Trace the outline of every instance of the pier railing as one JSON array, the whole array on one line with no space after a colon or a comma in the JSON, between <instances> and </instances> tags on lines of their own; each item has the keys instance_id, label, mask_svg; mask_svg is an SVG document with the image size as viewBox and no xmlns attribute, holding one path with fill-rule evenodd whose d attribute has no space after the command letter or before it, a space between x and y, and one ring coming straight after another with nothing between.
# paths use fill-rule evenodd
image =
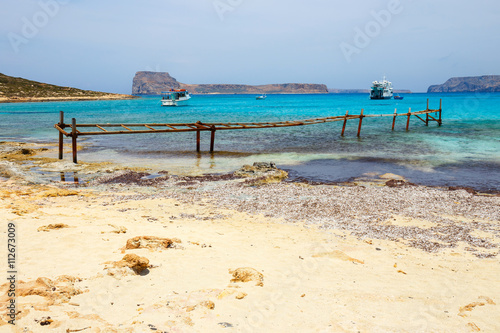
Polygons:
<instances>
[{"instance_id":1,"label":"pier railing","mask_svg":"<svg viewBox=\"0 0 500 333\"><path fill-rule=\"evenodd\" d=\"M337 116L309 119L288 121L266 122L246 122L208 123L199 121L194 123L140 123L118 124L103 123L99 124L78 124L73 117L71 124L65 124L64 119L64 112L60 111L60 122L53 126L59 131L59 159L63 159L63 142L64 136L72 138L72 144L73 162L77 164L77 138L81 136L131 134L164 133L196 132L196 150L200 153L200 135L202 131L211 131L210 153L214 151L215 137L215 132L222 130L237 130L252 129L275 128L318 124L339 121L343 121L341 136L344 136L346 125L348 120L358 119L358 125L357 136L359 137L361 133L362 123L364 118L382 117L393 117L392 126L394 132L396 117L407 117L406 126L406 132L409 128L411 115L419 118L427 127L430 121L436 121L440 127L442 123L442 100L440 100L439 109L429 109L429 100L427 100L427 107L425 110L412 112L411 107L407 113L397 113L397 109L391 114L365 115L363 108L359 115L349 114L348 110L344 116ZM65 131L67 127L71 131Z\"/></svg>"}]
</instances>

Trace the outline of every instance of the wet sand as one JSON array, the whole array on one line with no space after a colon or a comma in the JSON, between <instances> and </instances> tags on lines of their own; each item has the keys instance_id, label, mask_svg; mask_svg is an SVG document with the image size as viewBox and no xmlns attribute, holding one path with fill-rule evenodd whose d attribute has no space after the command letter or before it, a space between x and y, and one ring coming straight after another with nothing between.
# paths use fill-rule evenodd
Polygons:
<instances>
[{"instance_id":1,"label":"wet sand","mask_svg":"<svg viewBox=\"0 0 500 333\"><path fill-rule=\"evenodd\" d=\"M495 332L500 330L498 318L500 297L498 256L500 241L500 197L460 189L436 188L409 185L394 175L386 175L377 182L359 182L342 186L279 182L280 174L273 171L249 178L242 174L199 177L179 176L163 173L157 178L148 177L148 170L128 170L109 164L82 164L75 166L68 162L48 158L38 159L36 154L52 148L3 143L0 156L0 213L4 221L16 223L18 248L17 327L18 332L286 332ZM85 183L53 181L60 172L76 172L86 179ZM1 315L0 330L9 328L6 315ZM4 284L0 292L2 305L8 301ZM2 251L0 262L7 263L7 251ZM1 243L6 245L7 233L4 227Z\"/></svg>"}]
</instances>

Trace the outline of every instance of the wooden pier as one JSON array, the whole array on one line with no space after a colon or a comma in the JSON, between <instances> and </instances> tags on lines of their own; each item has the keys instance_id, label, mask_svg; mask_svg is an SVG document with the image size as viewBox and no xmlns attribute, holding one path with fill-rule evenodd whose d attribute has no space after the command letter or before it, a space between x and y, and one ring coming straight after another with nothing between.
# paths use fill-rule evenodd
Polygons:
<instances>
[{"instance_id":1,"label":"wooden pier","mask_svg":"<svg viewBox=\"0 0 500 333\"><path fill-rule=\"evenodd\" d=\"M407 113L397 113L397 109L391 114L387 114L369 115L365 114L363 108L359 115L349 114L348 110L344 116L336 116L292 121L237 123L203 123L199 121L195 123L162 123L120 124L77 124L76 119L72 118L71 124L64 124L64 112L60 111L60 121L53 126L59 131L59 159L63 159L63 142L64 136L72 138L72 144L73 162L77 164L77 138L81 136L128 134L165 133L192 132L196 132L196 150L200 153L200 137L202 131L211 131L210 153L214 151L215 137L215 132L223 130L238 130L251 129L274 128L310 125L339 121L343 121L341 136L344 136L346 125L348 120L358 120L357 136L359 137L361 133L362 123L364 118L382 117L393 117L392 126L394 132L396 117L407 117L406 126L406 131L409 131L410 120L411 116L415 116L428 126L430 121L436 121L440 127L442 123L442 100L440 100L439 109L429 109L429 100L427 100L427 107L425 110L412 112L411 107ZM71 131L65 131L67 127Z\"/></svg>"}]
</instances>

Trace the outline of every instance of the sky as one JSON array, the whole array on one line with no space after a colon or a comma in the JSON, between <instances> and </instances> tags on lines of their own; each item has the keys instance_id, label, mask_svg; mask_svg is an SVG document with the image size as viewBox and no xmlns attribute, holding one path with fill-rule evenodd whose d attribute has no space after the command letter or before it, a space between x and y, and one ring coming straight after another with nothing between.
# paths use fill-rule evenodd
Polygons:
<instances>
[{"instance_id":1,"label":"sky","mask_svg":"<svg viewBox=\"0 0 500 333\"><path fill-rule=\"evenodd\" d=\"M415 92L425 92L429 85L444 83L449 77L500 74L500 0L465 1L461 0L346 0L181 0L122 0L118 1L94 0L1 0L0 7L0 73L63 86L118 93L131 93L132 79L137 71L153 71L168 72L182 83L268 84L273 83L319 83L338 89L369 89L372 81L381 79L384 75L392 82L395 89L410 89Z\"/></svg>"}]
</instances>

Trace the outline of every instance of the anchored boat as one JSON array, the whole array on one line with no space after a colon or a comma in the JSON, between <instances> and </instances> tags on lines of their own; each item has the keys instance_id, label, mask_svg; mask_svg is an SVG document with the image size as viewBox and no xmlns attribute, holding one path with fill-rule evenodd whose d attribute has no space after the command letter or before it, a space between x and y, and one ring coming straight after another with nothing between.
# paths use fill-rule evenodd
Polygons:
<instances>
[{"instance_id":1,"label":"anchored boat","mask_svg":"<svg viewBox=\"0 0 500 333\"><path fill-rule=\"evenodd\" d=\"M263 100L267 98L267 95L264 94L264 95L257 96L256 99L259 100Z\"/></svg>"},{"instance_id":2,"label":"anchored boat","mask_svg":"<svg viewBox=\"0 0 500 333\"><path fill-rule=\"evenodd\" d=\"M162 106L176 106L179 104L183 104L189 100L191 98L188 91L184 89L171 89L170 91L166 92L162 92L162 101L161 99Z\"/></svg>"},{"instance_id":3,"label":"anchored boat","mask_svg":"<svg viewBox=\"0 0 500 333\"><path fill-rule=\"evenodd\" d=\"M382 81L373 81L371 89L370 98L373 99L391 99L393 96L393 92L392 83L386 80L385 76Z\"/></svg>"}]
</instances>

